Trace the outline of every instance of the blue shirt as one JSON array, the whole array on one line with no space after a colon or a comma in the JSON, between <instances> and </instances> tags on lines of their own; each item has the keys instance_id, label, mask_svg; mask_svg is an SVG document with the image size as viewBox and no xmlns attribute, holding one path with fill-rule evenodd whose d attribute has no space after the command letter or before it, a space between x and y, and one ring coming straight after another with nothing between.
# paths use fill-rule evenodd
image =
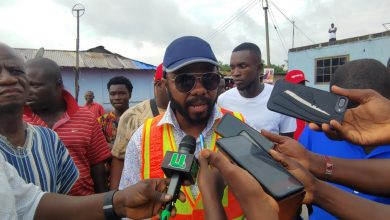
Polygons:
<instances>
[{"instance_id":1,"label":"blue shirt","mask_svg":"<svg viewBox=\"0 0 390 220\"><path fill-rule=\"evenodd\" d=\"M306 126L304 130L299 139L299 142L304 145L305 148L312 152L322 155L326 155L340 158L351 159L385 159L390 158L390 145L384 146L380 146L376 148L368 154L364 151L363 147L350 143L346 141L335 141L330 139L322 132L317 132L310 129ZM356 195L373 201L386 204L390 204L390 198L386 198L377 196L370 195L358 192L355 190L341 185L335 184L331 184L345 191L352 193ZM313 212L310 216L310 220L322 220L337 219L332 215L317 206L313 206Z\"/></svg>"},{"instance_id":2,"label":"blue shirt","mask_svg":"<svg viewBox=\"0 0 390 220\"><path fill-rule=\"evenodd\" d=\"M26 140L24 146L15 147L4 136L0 135L0 150L6 161L15 167L21 177L28 183L33 183L41 188L43 191L60 193L64 194L68 193L71 188L78 178L79 174L78 170L69 154L67 150L57 135L53 130L47 128L26 124Z\"/></svg>"}]
</instances>

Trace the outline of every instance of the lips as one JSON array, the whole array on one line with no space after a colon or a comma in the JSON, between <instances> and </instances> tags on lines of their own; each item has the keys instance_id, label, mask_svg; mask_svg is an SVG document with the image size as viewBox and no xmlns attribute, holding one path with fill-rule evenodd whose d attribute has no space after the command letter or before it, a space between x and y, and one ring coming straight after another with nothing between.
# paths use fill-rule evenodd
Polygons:
<instances>
[{"instance_id":1,"label":"lips","mask_svg":"<svg viewBox=\"0 0 390 220\"><path fill-rule=\"evenodd\" d=\"M12 95L19 94L23 94L23 91L21 89L15 88L10 88L8 89L0 90L0 95Z\"/></svg>"},{"instance_id":2,"label":"lips","mask_svg":"<svg viewBox=\"0 0 390 220\"><path fill-rule=\"evenodd\" d=\"M233 77L233 81L235 84L239 84L245 81L242 80L240 79L234 79Z\"/></svg>"},{"instance_id":3,"label":"lips","mask_svg":"<svg viewBox=\"0 0 390 220\"><path fill-rule=\"evenodd\" d=\"M191 112L192 111L196 113L199 113L207 111L208 107L208 105L206 104L198 104L196 105L190 105Z\"/></svg>"}]
</instances>

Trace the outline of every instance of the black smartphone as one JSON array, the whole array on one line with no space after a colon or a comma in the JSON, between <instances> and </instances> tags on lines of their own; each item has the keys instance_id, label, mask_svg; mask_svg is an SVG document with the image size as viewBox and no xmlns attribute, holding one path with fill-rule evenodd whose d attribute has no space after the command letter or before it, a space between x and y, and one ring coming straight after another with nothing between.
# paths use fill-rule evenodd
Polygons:
<instances>
[{"instance_id":1,"label":"black smartphone","mask_svg":"<svg viewBox=\"0 0 390 220\"><path fill-rule=\"evenodd\" d=\"M310 122L314 122L318 124L327 123L334 119L340 122L342 121L349 102L347 97L337 95L332 93L317 89L298 84L291 83L284 80L278 80L274 86L273 90L267 104L268 109L279 113Z\"/></svg>"},{"instance_id":2,"label":"black smartphone","mask_svg":"<svg viewBox=\"0 0 390 220\"><path fill-rule=\"evenodd\" d=\"M220 150L239 166L247 171L260 183L264 190L276 200L278 201L302 191L304 188L303 184L287 171L284 167L274 160L263 150L253 143L246 137L240 135L232 137L218 139L217 144Z\"/></svg>"},{"instance_id":3,"label":"black smartphone","mask_svg":"<svg viewBox=\"0 0 390 220\"><path fill-rule=\"evenodd\" d=\"M274 143L263 136L255 129L251 127L247 124L243 122L242 121L231 114L228 113L223 116L218 124L215 129L215 132L219 135L223 137L231 137L240 135L241 133L249 137L251 141L256 142L258 146L262 147L267 152L274 147Z\"/></svg>"}]
</instances>

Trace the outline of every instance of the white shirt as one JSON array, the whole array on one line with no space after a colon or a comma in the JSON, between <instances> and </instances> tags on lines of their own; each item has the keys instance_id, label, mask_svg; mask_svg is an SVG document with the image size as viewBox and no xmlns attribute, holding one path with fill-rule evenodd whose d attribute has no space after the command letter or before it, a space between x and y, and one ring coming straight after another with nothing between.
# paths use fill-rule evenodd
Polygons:
<instances>
[{"instance_id":1,"label":"white shirt","mask_svg":"<svg viewBox=\"0 0 390 220\"><path fill-rule=\"evenodd\" d=\"M15 168L4 160L3 154L0 154L0 220L10 220L23 219L30 220L34 218L35 212L38 205L44 193L40 189L40 188L32 184L26 184L24 180L19 176Z\"/></svg>"},{"instance_id":2,"label":"white shirt","mask_svg":"<svg viewBox=\"0 0 390 220\"><path fill-rule=\"evenodd\" d=\"M328 29L333 32L330 32L329 34L329 39L336 38L336 34L337 28L335 27L333 28Z\"/></svg>"},{"instance_id":3,"label":"white shirt","mask_svg":"<svg viewBox=\"0 0 390 220\"><path fill-rule=\"evenodd\" d=\"M142 141L143 125L141 125L134 134L131 138L126 150L124 165L120 182L119 189L121 190L128 186L135 184L141 180L141 175L140 171L141 167L141 149ZM180 127L172 110L168 104L167 109L162 118L156 126L161 126L165 124L169 124L172 128L176 146L178 146L181 141L186 134ZM213 132L214 125L216 120L222 117L222 114L215 105L214 108L206 126L202 133L205 139L205 147L210 147L211 139ZM197 157L201 149L199 137L196 142L196 147L195 156Z\"/></svg>"},{"instance_id":4,"label":"white shirt","mask_svg":"<svg viewBox=\"0 0 390 220\"><path fill-rule=\"evenodd\" d=\"M239 91L236 87L229 90L219 96L218 101L218 105L223 108L234 111L242 113L244 117L246 122L260 132L262 128L263 129L276 133L288 133L296 131L296 119L268 110L267 103L270 97L273 87L273 86L265 83L263 91L260 94L253 98L246 98L240 95Z\"/></svg>"}]
</instances>

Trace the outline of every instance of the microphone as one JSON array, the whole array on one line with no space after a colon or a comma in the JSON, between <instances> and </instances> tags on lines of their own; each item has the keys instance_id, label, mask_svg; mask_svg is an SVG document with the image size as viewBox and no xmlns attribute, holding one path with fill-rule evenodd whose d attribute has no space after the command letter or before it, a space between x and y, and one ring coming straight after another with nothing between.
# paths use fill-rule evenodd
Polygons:
<instances>
[{"instance_id":1,"label":"microphone","mask_svg":"<svg viewBox=\"0 0 390 220\"><path fill-rule=\"evenodd\" d=\"M161 219L165 220L169 219L171 210L175 205L183 181L188 180L191 184L195 183L198 171L199 166L194 154L196 147L196 139L190 135L186 135L182 140L179 146L178 152L167 151L163 160L161 168L166 176L171 179L168 189L167 194L173 195L172 201L168 202L165 208L161 214Z\"/></svg>"}]
</instances>

